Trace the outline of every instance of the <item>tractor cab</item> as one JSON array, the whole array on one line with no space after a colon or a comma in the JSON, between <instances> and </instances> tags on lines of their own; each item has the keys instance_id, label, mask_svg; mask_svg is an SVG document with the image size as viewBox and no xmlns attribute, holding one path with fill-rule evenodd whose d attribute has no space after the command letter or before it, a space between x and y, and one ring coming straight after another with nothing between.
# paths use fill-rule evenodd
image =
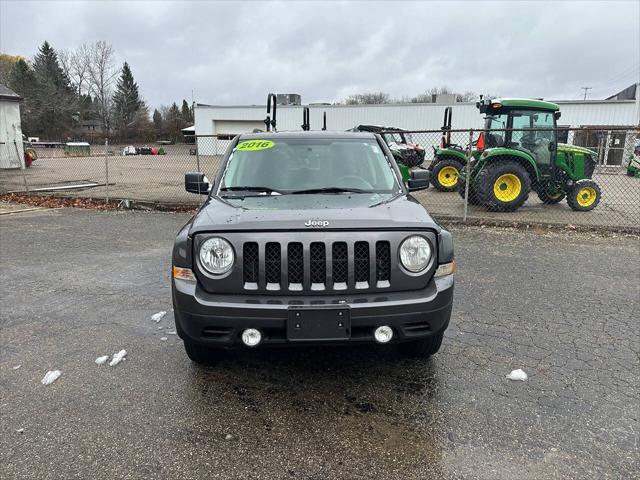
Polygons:
<instances>
[{"instance_id":1,"label":"tractor cab","mask_svg":"<svg viewBox=\"0 0 640 480\"><path fill-rule=\"evenodd\" d=\"M544 170L544 174L550 174L551 167L554 163L557 144L556 131L556 122L560 115L559 106L553 103L536 100L520 99L505 99L503 100L483 100L477 104L480 112L485 114L484 131L476 143L477 149L505 148L523 151L534 158L536 163Z\"/></svg>"}]
</instances>

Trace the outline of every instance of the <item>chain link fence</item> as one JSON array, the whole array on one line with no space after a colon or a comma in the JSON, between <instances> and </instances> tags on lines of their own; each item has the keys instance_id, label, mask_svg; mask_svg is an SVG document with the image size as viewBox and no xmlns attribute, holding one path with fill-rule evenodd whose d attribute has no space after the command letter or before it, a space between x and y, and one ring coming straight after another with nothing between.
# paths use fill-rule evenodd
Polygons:
<instances>
[{"instance_id":1,"label":"chain link fence","mask_svg":"<svg viewBox=\"0 0 640 480\"><path fill-rule=\"evenodd\" d=\"M386 131L382 134L392 149L418 145L425 150L424 160L420 167L431 170L432 184L428 190L413 193L436 220L480 220L520 223L569 225L623 229L637 229L640 224L640 171L633 169L633 159L640 160L640 128L599 127L595 128L522 129L481 131L461 130ZM88 149L50 148L35 148L37 158L28 169L0 169L0 193L23 192L99 199L169 205L199 205L204 198L184 191L184 173L199 170L212 179L219 170L224 153L232 140L229 136L197 136L192 144L154 145L91 145ZM488 147L501 150L501 157L483 156ZM549 147L555 135L559 141L557 147ZM526 157L533 158L535 166L527 163Z\"/></svg>"}]
</instances>

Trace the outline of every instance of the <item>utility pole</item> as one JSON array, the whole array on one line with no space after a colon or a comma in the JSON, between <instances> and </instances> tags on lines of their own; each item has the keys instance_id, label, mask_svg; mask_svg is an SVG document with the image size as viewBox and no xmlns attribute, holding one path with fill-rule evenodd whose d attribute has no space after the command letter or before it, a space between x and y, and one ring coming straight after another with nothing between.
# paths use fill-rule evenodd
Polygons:
<instances>
[{"instance_id":1,"label":"utility pole","mask_svg":"<svg viewBox=\"0 0 640 480\"><path fill-rule=\"evenodd\" d=\"M588 89L589 90L593 88L594 87L590 87L584 86L586 87L582 87L580 88L584 90L584 96L583 100L586 100L587 96Z\"/></svg>"}]
</instances>

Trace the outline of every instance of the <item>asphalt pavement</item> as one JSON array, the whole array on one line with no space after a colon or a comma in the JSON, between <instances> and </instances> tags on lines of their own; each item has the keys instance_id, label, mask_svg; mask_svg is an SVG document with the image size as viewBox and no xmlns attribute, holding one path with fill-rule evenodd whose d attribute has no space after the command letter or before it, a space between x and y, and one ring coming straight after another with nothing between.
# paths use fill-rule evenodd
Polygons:
<instances>
[{"instance_id":1,"label":"asphalt pavement","mask_svg":"<svg viewBox=\"0 0 640 480\"><path fill-rule=\"evenodd\" d=\"M440 352L430 360L407 359L391 348L371 347L239 351L222 358L216 366L202 368L188 361L173 325L169 276L171 239L188 217L182 214L61 209L18 213L0 216L1 301L0 322L0 475L3 480L15 478L88 479L138 478L463 479L632 478L639 472L640 358L639 316L640 242L631 236L453 227L458 269L453 319ZM109 355L126 348L127 358L117 366L95 365L96 356ZM530 377L524 382L507 380L505 375L521 367ZM62 370L62 376L49 386L40 384L48 370ZM169 312L158 324L150 317L163 309Z\"/></svg>"}]
</instances>

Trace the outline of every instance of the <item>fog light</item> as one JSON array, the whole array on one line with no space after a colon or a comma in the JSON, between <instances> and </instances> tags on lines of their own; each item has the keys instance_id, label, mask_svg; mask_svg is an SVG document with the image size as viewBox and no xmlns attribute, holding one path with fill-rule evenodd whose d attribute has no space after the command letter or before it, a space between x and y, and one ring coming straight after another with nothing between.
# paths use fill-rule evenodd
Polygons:
<instances>
[{"instance_id":1,"label":"fog light","mask_svg":"<svg viewBox=\"0 0 640 480\"><path fill-rule=\"evenodd\" d=\"M374 332L374 337L377 342L382 344L387 343L392 339L393 335L393 330L388 326L379 326Z\"/></svg>"},{"instance_id":2,"label":"fog light","mask_svg":"<svg viewBox=\"0 0 640 480\"><path fill-rule=\"evenodd\" d=\"M256 329L251 328L243 331L241 338L242 338L242 341L246 346L253 347L257 345L261 342L262 338L262 334Z\"/></svg>"}]
</instances>

